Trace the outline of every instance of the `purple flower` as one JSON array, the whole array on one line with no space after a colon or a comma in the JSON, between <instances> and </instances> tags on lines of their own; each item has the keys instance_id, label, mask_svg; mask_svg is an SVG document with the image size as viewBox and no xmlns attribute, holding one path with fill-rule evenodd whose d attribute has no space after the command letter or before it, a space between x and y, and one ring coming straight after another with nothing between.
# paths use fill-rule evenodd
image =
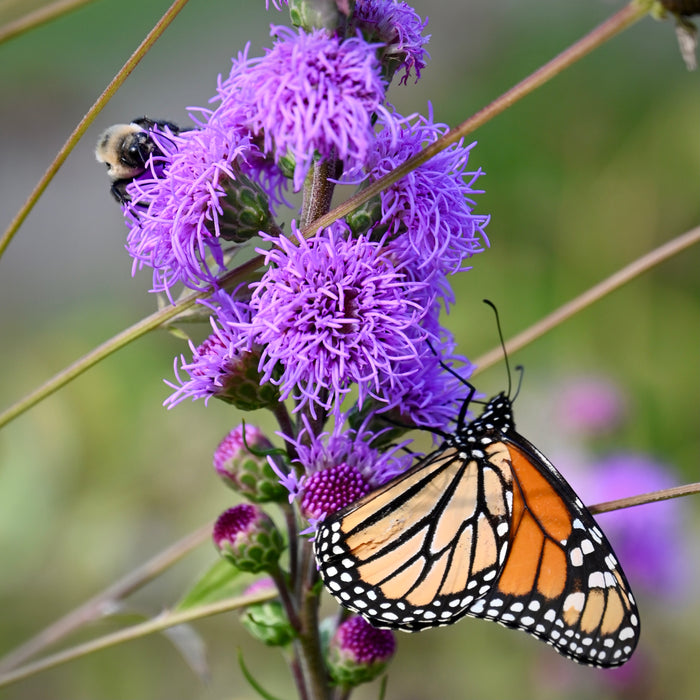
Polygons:
<instances>
[{"instance_id":1,"label":"purple flower","mask_svg":"<svg viewBox=\"0 0 700 700\"><path fill-rule=\"evenodd\" d=\"M428 23L427 17L424 22L413 8L406 3L395 0L357 0L352 23L361 28L371 41L376 41L385 44L380 51L383 62L387 62L390 74L402 68L405 72L398 83L406 84L413 69L417 82L429 56L423 47L430 40L430 35L423 37L422 33Z\"/></svg>"},{"instance_id":2,"label":"purple flower","mask_svg":"<svg viewBox=\"0 0 700 700\"><path fill-rule=\"evenodd\" d=\"M376 678L384 669L395 652L396 644L394 634L389 630L380 630L373 627L361 617L353 617L344 621L338 628L329 645L328 658L329 670L334 681L343 687L352 687Z\"/></svg>"},{"instance_id":3,"label":"purple flower","mask_svg":"<svg viewBox=\"0 0 700 700\"><path fill-rule=\"evenodd\" d=\"M255 573L263 571L271 571L277 568L277 561L284 548L284 542L274 523L264 511L255 505L240 504L223 512L215 523L213 531L213 540L218 552L240 570Z\"/></svg>"},{"instance_id":4,"label":"purple flower","mask_svg":"<svg viewBox=\"0 0 700 700\"><path fill-rule=\"evenodd\" d=\"M428 330L431 343L418 343L419 353L417 357L398 362L393 370L403 380L384 387L383 396L388 407L380 409L380 413L390 411L396 422L446 430L455 420L468 392L464 382L470 377L475 368L466 357L455 354L456 343L449 332L439 327L436 314L434 318L435 330L431 329L428 316L422 326ZM449 367L458 362L458 367L453 369L455 374L445 371L441 362Z\"/></svg>"},{"instance_id":5,"label":"purple flower","mask_svg":"<svg viewBox=\"0 0 700 700\"><path fill-rule=\"evenodd\" d=\"M472 196L481 192L472 187L483 172L479 169L467 171L469 153L475 144L464 147L461 141L446 149L381 193L382 217L380 225L388 231L392 251L413 270L413 279L430 279L436 277L434 285L443 289L449 301L451 294L444 276L464 269L463 262L489 245L484 229L489 220L488 216L474 214ZM371 182L381 178L448 131L447 125L432 123L432 109L428 118L416 114L405 118L397 115L379 117L384 127L368 160L368 177Z\"/></svg>"},{"instance_id":6,"label":"purple flower","mask_svg":"<svg viewBox=\"0 0 700 700\"><path fill-rule=\"evenodd\" d=\"M145 265L153 268L153 291L169 291L176 283L183 283L192 289L202 289L216 282L216 275L224 266L224 256L219 237L221 232L219 221L226 192L223 185L236 179L233 162L244 157L254 149L241 130L220 130L210 123L201 128L182 132L177 135L152 133L162 154L152 158L153 166L128 186L127 191L132 201L125 211L130 231L126 248L134 259L134 270Z\"/></svg>"},{"instance_id":7,"label":"purple flower","mask_svg":"<svg viewBox=\"0 0 700 700\"><path fill-rule=\"evenodd\" d=\"M218 111L222 117L247 126L254 135L263 135L265 153L274 155L275 160L289 156L295 160L294 189L299 190L316 156L322 159L336 158L343 161L346 171L362 166L374 141L373 116L381 107L385 91L376 54L376 47L359 38L342 39L328 36L324 29L308 33L301 29L297 33L286 27L273 27L273 34L278 40L263 58L249 59L244 55L234 62L229 78L220 85L218 92L222 103Z\"/></svg>"},{"instance_id":8,"label":"purple flower","mask_svg":"<svg viewBox=\"0 0 700 700\"><path fill-rule=\"evenodd\" d=\"M283 400L292 395L298 402L297 410L307 404L329 410L340 405L355 383L358 387L360 406L368 394L380 397L380 384L394 379L396 363L417 356L415 330L426 310L413 299L424 286L422 282L407 282L402 266L398 267L382 242L369 241L365 237L349 238L346 224L337 221L332 227L306 241L295 227L295 240L267 238L276 244L266 255L267 271L261 281L252 285L251 308L254 314L250 327L251 340L263 347L261 365L263 380L279 384ZM282 370L278 380L273 373L281 364Z\"/></svg>"},{"instance_id":9,"label":"purple flower","mask_svg":"<svg viewBox=\"0 0 700 700\"><path fill-rule=\"evenodd\" d=\"M689 544L684 534L682 505L677 499L643 505L602 514L598 517L634 589L642 588L667 601L677 600L690 579L687 563L690 557ZM579 492L586 503L598 503L675 486L676 482L670 467L643 454L621 453L608 456L595 463L586 474Z\"/></svg>"},{"instance_id":10,"label":"purple flower","mask_svg":"<svg viewBox=\"0 0 700 700\"><path fill-rule=\"evenodd\" d=\"M295 483L293 496L302 493L302 505L312 525L336 510L354 501L395 476L404 472L412 463L414 455L399 452L410 442L405 441L381 452L371 446L371 442L378 437L377 433L366 430L364 425L356 430L343 430L345 417L342 413L335 417L335 427L332 433L325 432L315 436L311 427L304 416L304 428L296 440L291 441L297 453L297 462L307 475Z\"/></svg>"},{"instance_id":11,"label":"purple flower","mask_svg":"<svg viewBox=\"0 0 700 700\"><path fill-rule=\"evenodd\" d=\"M345 463L340 463L314 473L305 481L301 503L301 510L308 519L318 521L359 499L370 492L370 485L356 467Z\"/></svg>"},{"instance_id":12,"label":"purple flower","mask_svg":"<svg viewBox=\"0 0 700 700\"><path fill-rule=\"evenodd\" d=\"M214 451L213 462L215 469L226 485L253 502L283 501L287 498L287 491L280 483L275 472L271 469L267 456L275 448L259 428L250 424L242 424L229 432ZM279 455L273 459L279 460Z\"/></svg>"},{"instance_id":13,"label":"purple flower","mask_svg":"<svg viewBox=\"0 0 700 700\"><path fill-rule=\"evenodd\" d=\"M198 347L189 341L193 359L188 363L184 356L180 356L180 368L176 357L174 367L178 384L167 382L175 391L163 404L171 408L187 398L194 400L204 398L206 404L212 396L224 399L245 411L276 404L279 398L276 388L270 385L260 386L260 377L257 371L259 357L252 349L239 329L250 321L250 309L247 303L236 299L222 290L218 290L205 304L215 311L210 320L213 331ZM187 372L188 378L181 378L180 371Z\"/></svg>"},{"instance_id":14,"label":"purple flower","mask_svg":"<svg viewBox=\"0 0 700 700\"><path fill-rule=\"evenodd\" d=\"M608 433L619 425L625 414L625 401L618 388L610 381L602 377L590 376L572 378L562 386L555 400L555 408L557 419L566 430L580 434L593 435Z\"/></svg>"}]
</instances>

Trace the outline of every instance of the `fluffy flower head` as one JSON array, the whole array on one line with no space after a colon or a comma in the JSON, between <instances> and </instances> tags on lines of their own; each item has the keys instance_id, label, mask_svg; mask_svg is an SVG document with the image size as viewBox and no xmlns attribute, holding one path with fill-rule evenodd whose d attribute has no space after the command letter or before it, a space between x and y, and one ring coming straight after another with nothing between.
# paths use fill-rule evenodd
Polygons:
<instances>
[{"instance_id":1,"label":"fluffy flower head","mask_svg":"<svg viewBox=\"0 0 700 700\"><path fill-rule=\"evenodd\" d=\"M275 404L279 399L277 388L270 384L262 386L257 368L259 357L250 347L238 327L246 325L250 318L250 306L222 290L218 290L205 304L215 311L210 320L213 333L198 346L189 341L192 358L189 362L182 356L175 359L174 367L177 384L165 382L176 391L164 403L169 409L188 398L195 400L203 398L206 404L211 397L215 396L235 405L242 410L251 410ZM180 371L187 373L187 378L181 377Z\"/></svg>"},{"instance_id":2,"label":"fluffy flower head","mask_svg":"<svg viewBox=\"0 0 700 700\"><path fill-rule=\"evenodd\" d=\"M389 63L391 73L402 68L404 73L399 82L405 85L414 70L417 82L429 56L423 47L429 41L430 35L422 36L429 20L422 20L412 7L406 3L395 0L358 0L355 6L354 23L370 33L371 38L385 44L381 50L382 60Z\"/></svg>"},{"instance_id":3,"label":"fluffy flower head","mask_svg":"<svg viewBox=\"0 0 700 700\"><path fill-rule=\"evenodd\" d=\"M463 261L484 250L489 243L484 231L489 217L472 213L475 203L472 197L480 192L472 187L481 174L481 169L467 170L469 154L475 144L464 147L461 141L446 149L381 193L382 215L381 225L387 228L392 248L399 258L414 266L416 278L428 278L435 274L444 276L465 269ZM433 123L431 114L428 118L417 115L403 118L398 115L381 117L384 128L377 138L376 147L370 156L368 164L369 181L378 180L447 132L447 125Z\"/></svg>"},{"instance_id":4,"label":"fluffy flower head","mask_svg":"<svg viewBox=\"0 0 700 700\"><path fill-rule=\"evenodd\" d=\"M296 230L295 243L285 238L272 239L276 246L266 253L267 272L254 289L251 300L253 315L250 334L253 341L263 347L261 366L265 379L279 384L283 398L293 395L300 405L319 405L327 409L339 406L353 383L358 384L361 404L368 393L376 393L382 382L391 380L396 362L417 355L413 330L426 310L413 300L423 283L406 281L404 272L396 266L381 242L373 242L364 237L351 238L344 223L337 224L307 241ZM279 363L284 368L278 381L271 375Z\"/></svg>"},{"instance_id":5,"label":"fluffy flower head","mask_svg":"<svg viewBox=\"0 0 700 700\"><path fill-rule=\"evenodd\" d=\"M167 291L180 282L193 289L201 289L213 283L224 261L220 240L219 218L225 193L224 185L227 180L235 180L233 162L250 151L252 147L247 137L238 132L224 131L207 124L204 128L181 132L177 135L153 135L162 154L153 158L154 164L147 173L130 184L127 190L132 202L126 213L130 231L126 246L134 261L134 269L145 265L153 268L153 291Z\"/></svg>"},{"instance_id":6,"label":"fluffy flower head","mask_svg":"<svg viewBox=\"0 0 700 700\"><path fill-rule=\"evenodd\" d=\"M323 159L336 158L343 161L347 170L363 165L374 139L372 119L383 101L385 88L376 56L376 47L359 38L342 39L329 36L324 29L308 33L301 29L296 32L284 27L273 27L277 41L275 45L263 58L235 60L229 78L220 85L219 94L222 103L219 111L235 113L235 121L244 122L255 135L264 135L264 153L274 154L275 160L289 155L295 160L294 187L299 190L316 154Z\"/></svg>"}]
</instances>

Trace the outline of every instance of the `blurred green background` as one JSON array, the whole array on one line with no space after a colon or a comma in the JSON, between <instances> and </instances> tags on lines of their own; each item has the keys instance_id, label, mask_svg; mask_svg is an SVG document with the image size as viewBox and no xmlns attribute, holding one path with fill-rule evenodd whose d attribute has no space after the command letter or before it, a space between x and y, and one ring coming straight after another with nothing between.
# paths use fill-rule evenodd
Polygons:
<instances>
[{"instance_id":1,"label":"blurred green background","mask_svg":"<svg viewBox=\"0 0 700 700\"><path fill-rule=\"evenodd\" d=\"M508 338L627 263L700 222L700 93L697 74L684 69L671 25L646 19L480 130L470 163L485 170L477 211L490 214L490 251L473 259L474 269L454 280L457 301L447 320L465 354L473 359L496 344L496 329L484 296L496 302ZM0 654L6 652L179 537L211 519L233 502L211 468L211 453L221 437L240 420L240 414L212 400L163 409L174 354L187 350L181 341L159 331L105 361L0 432ZM264 3L192 0L100 116L55 178L0 262L0 408L4 408L100 342L154 310L147 270L131 278L131 262L124 250L125 228L92 151L101 129L144 114L184 122L186 106L204 105L214 92L217 73L228 73L231 58L250 40L255 56L268 42L269 23L286 23L286 15L264 12ZM593 373L611 379L628 398L629 420L608 440L607 447L648 452L675 467L679 484L698 480L700 253L692 248L582 313L511 358L527 368L517 408L519 429L546 453L560 446L542 407L569 377ZM607 683L605 672L579 668L530 638L481 621L467 620L454 627L399 637L399 652L391 668L387 699L474 698L699 697L700 685L695 661L700 653L700 603L691 593L673 605L642 597L643 635L640 651L653 670L643 689ZM5 228L79 119L166 7L167 3L103 0L0 46L0 227ZM620 1L414 2L421 16L430 15L431 60L419 84L391 88L390 99L401 112L425 111L432 101L436 119L455 126L623 6ZM279 655L246 638L233 612L195 625L208 647L210 678L203 683L164 637L158 635L108 650L42 674L0 692L11 699L255 698L236 664L236 648L243 647L250 670L281 698L294 695ZM209 543L129 601L128 613L151 615L171 604L215 555ZM489 394L506 385L501 363L478 378L479 389ZM699 499L691 497L682 504L694 543L700 533ZM687 569L696 593L700 553L694 544ZM118 628L107 619L71 641ZM2 23L20 6L0 2ZM263 413L250 418L272 432L273 425ZM377 697L375 685L358 690L357 698Z\"/></svg>"}]
</instances>

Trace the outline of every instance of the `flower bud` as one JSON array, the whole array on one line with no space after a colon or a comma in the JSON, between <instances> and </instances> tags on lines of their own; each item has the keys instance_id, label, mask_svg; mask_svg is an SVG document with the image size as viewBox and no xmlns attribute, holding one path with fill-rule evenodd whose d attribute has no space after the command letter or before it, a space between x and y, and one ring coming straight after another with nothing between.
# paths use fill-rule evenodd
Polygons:
<instances>
[{"instance_id":1,"label":"flower bud","mask_svg":"<svg viewBox=\"0 0 700 700\"><path fill-rule=\"evenodd\" d=\"M287 500L288 492L270 466L265 453L274 449L272 444L256 426L245 424L234 429L221 441L214 454L213 463L218 474L229 487L254 502L283 502Z\"/></svg>"},{"instance_id":2,"label":"flower bud","mask_svg":"<svg viewBox=\"0 0 700 700\"><path fill-rule=\"evenodd\" d=\"M266 513L256 506L246 504L242 504L227 510L219 516L214 526L213 535L214 544L222 555L241 571L256 573L274 569L284 548L283 539L273 522Z\"/></svg>"},{"instance_id":3,"label":"flower bud","mask_svg":"<svg viewBox=\"0 0 700 700\"><path fill-rule=\"evenodd\" d=\"M271 408L277 405L279 401L279 388L270 382L260 385L261 376L258 370L260 355L257 351L234 352L232 356L227 359L226 367L219 371L220 386L214 394L218 398L233 405L243 411L250 411L262 408ZM204 352L204 344L217 336L211 336L200 345L197 349L200 355Z\"/></svg>"},{"instance_id":4,"label":"flower bud","mask_svg":"<svg viewBox=\"0 0 700 700\"><path fill-rule=\"evenodd\" d=\"M257 235L262 231L272 233L276 230L267 197L261 188L249 178L238 171L234 179L227 179L224 185L226 196L220 200L221 212L218 219L220 236L225 240L237 243L242 243Z\"/></svg>"},{"instance_id":5,"label":"flower bud","mask_svg":"<svg viewBox=\"0 0 700 700\"><path fill-rule=\"evenodd\" d=\"M289 5L290 18L294 26L302 27L309 32L317 28L325 28L329 33L333 33L342 24L342 17L335 2L328 2L328 0L289 0L288 7Z\"/></svg>"},{"instance_id":6,"label":"flower bud","mask_svg":"<svg viewBox=\"0 0 700 700\"><path fill-rule=\"evenodd\" d=\"M295 632L287 617L279 598L251 605L244 609L241 618L242 624L253 637L269 646L283 646L289 643L295 636ZM273 580L266 577L255 582L245 590L244 595L276 590Z\"/></svg>"},{"instance_id":7,"label":"flower bud","mask_svg":"<svg viewBox=\"0 0 700 700\"><path fill-rule=\"evenodd\" d=\"M365 233L382 219L383 214L381 201L379 197L374 197L360 206L345 217L346 222L355 236ZM387 230L387 226L376 227L373 233L373 237L380 236Z\"/></svg>"},{"instance_id":8,"label":"flower bud","mask_svg":"<svg viewBox=\"0 0 700 700\"><path fill-rule=\"evenodd\" d=\"M333 513L369 493L370 487L367 481L356 467L342 463L314 473L306 479L303 488L303 494L301 504L302 511L307 518L319 519Z\"/></svg>"},{"instance_id":9,"label":"flower bud","mask_svg":"<svg viewBox=\"0 0 700 700\"><path fill-rule=\"evenodd\" d=\"M372 680L382 673L394 653L396 644L394 634L389 630L380 630L373 627L360 616L350 618L341 624L336 631L329 646L327 664L332 679L337 685L352 687Z\"/></svg>"}]
</instances>

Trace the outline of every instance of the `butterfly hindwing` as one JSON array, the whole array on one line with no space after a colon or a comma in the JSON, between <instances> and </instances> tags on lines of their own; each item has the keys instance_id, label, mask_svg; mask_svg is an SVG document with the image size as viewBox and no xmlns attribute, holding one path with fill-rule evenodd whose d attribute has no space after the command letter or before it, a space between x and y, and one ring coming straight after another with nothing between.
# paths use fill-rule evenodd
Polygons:
<instances>
[{"instance_id":1,"label":"butterfly hindwing","mask_svg":"<svg viewBox=\"0 0 700 700\"><path fill-rule=\"evenodd\" d=\"M513 517L508 555L497 582L489 594L472 604L466 614L494 620L507 626L521 629L553 645L560 653L582 663L604 666L618 665L627 660L633 651L639 637L639 616L628 584L610 545L591 515L562 476L544 456L522 436L511 430L501 443L508 452L513 474Z\"/></svg>"}]
</instances>

